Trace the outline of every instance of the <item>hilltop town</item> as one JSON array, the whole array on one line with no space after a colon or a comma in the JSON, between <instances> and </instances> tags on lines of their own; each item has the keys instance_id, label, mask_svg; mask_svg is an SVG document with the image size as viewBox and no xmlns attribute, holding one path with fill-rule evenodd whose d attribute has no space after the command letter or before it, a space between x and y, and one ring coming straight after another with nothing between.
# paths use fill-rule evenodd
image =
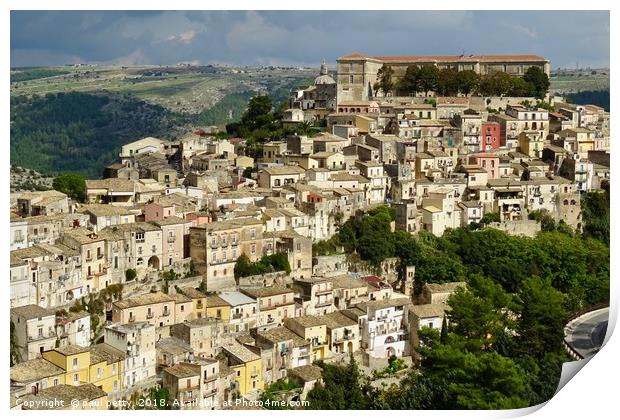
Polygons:
<instances>
[{"instance_id":1,"label":"hilltop town","mask_svg":"<svg viewBox=\"0 0 620 420\"><path fill-rule=\"evenodd\" d=\"M502 279L506 295L524 293L524 285L544 278L553 255L530 262L497 263L499 274L486 269L470 270L474 257L453 250L474 245L461 239L488 235L532 247L545 233L578 240L586 230L584 197L610 190L610 114L598 105L574 104L549 93L550 61L536 55L384 56L350 54L339 58L334 73L324 62L312 85L292 91L282 112L275 112L262 95L252 99L242 120L228 133L211 126L193 130L175 140L147 137L122 145L117 161L102 169L102 178L83 181L64 174L54 180L54 191L18 191L11 195L10 246L11 366L11 408L65 408L77 400L82 408L131 408L163 398L181 408L218 409L277 401L301 408L324 385L324 370L355 364L369 379L370 386L381 390L424 362L424 345L435 333L444 345L465 293L483 293L481 275ZM601 303L594 280L580 291L580 306ZM493 312L512 327L518 308L501 301ZM476 349L491 347L493 339L514 327L481 334ZM458 262L442 263L431 247L460 255ZM559 281L552 285L576 301L577 292ZM520 275L526 269L528 280L514 287L509 282ZM51 399L60 407L43 407ZM514 336L527 336L516 326Z\"/></svg>"}]
</instances>

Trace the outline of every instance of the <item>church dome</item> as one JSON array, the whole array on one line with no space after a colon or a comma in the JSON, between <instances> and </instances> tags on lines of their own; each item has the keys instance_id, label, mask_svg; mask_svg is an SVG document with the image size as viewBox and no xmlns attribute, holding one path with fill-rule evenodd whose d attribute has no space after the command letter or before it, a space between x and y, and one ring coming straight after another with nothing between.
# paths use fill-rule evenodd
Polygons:
<instances>
[{"instance_id":1,"label":"church dome","mask_svg":"<svg viewBox=\"0 0 620 420\"><path fill-rule=\"evenodd\" d=\"M327 66L326 65L324 60L321 66L320 72L319 76L315 78L314 85L336 84L335 80L328 74Z\"/></svg>"}]
</instances>

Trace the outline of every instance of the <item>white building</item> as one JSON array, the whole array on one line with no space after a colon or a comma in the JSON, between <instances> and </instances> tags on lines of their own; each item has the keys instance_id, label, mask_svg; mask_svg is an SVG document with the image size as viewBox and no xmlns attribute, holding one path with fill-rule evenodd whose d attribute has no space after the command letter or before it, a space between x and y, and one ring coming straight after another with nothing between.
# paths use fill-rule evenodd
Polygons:
<instances>
[{"instance_id":1,"label":"white building","mask_svg":"<svg viewBox=\"0 0 620 420\"><path fill-rule=\"evenodd\" d=\"M410 298L393 298L391 299L367 302L356 306L366 312L367 318L360 318L360 328L362 341L361 346L371 357L380 358L388 358L392 356L402 357L410 354L409 320L408 316L411 303Z\"/></svg>"},{"instance_id":2,"label":"white building","mask_svg":"<svg viewBox=\"0 0 620 420\"><path fill-rule=\"evenodd\" d=\"M105 327L104 332L104 342L109 345L117 349L126 353L123 370L124 374L123 382L125 388L129 388L156 375L156 347L155 349L156 336L155 327L147 322L136 322L138 323L120 324Z\"/></svg>"}]
</instances>

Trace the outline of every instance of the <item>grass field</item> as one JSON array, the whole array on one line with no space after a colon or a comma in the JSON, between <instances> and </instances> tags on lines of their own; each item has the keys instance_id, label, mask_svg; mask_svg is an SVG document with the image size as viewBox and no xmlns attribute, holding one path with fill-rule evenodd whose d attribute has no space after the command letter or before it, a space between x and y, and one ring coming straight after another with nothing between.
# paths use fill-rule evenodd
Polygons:
<instances>
[{"instance_id":1,"label":"grass field","mask_svg":"<svg viewBox=\"0 0 620 420\"><path fill-rule=\"evenodd\" d=\"M552 77L550 80L551 84L550 89L551 93L572 93L582 91L586 91L609 90L610 86L610 82L609 75L605 75L599 74L595 75L586 74L571 76L565 75Z\"/></svg>"},{"instance_id":2,"label":"grass field","mask_svg":"<svg viewBox=\"0 0 620 420\"><path fill-rule=\"evenodd\" d=\"M89 92L106 91L130 94L149 103L163 106L171 111L198 114L208 110L228 95L235 95L247 92L271 92L278 89L288 89L298 81L309 81L319 72L314 69L245 69L221 68L207 73L197 68L134 67L130 68L96 66L74 67L67 67L32 69L12 72L12 78L20 80L11 84L11 96L44 95L48 93L69 92Z\"/></svg>"}]
</instances>

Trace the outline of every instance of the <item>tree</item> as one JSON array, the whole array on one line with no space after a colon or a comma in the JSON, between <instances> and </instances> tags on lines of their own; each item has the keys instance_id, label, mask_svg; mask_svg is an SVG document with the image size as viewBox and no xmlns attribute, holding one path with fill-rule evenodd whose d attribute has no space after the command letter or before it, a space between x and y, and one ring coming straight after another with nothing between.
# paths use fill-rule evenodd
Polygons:
<instances>
[{"instance_id":1,"label":"tree","mask_svg":"<svg viewBox=\"0 0 620 420\"><path fill-rule=\"evenodd\" d=\"M129 282L135 279L137 275L137 273L135 269L130 269L127 269L125 273L126 281Z\"/></svg>"},{"instance_id":2,"label":"tree","mask_svg":"<svg viewBox=\"0 0 620 420\"><path fill-rule=\"evenodd\" d=\"M517 328L518 336L517 340L523 353L536 357L540 357L547 353L559 352L563 349L564 329L568 316L565 306L565 298L563 294L552 287L549 281L545 281L537 277L533 277L524 281L518 294L521 316Z\"/></svg>"},{"instance_id":3,"label":"tree","mask_svg":"<svg viewBox=\"0 0 620 420\"><path fill-rule=\"evenodd\" d=\"M469 351L490 350L498 338L502 336L507 328L511 327L512 323L507 315L507 307L511 305L510 298L500 286L487 278L479 276L475 279L478 283L475 289L469 290L460 288L453 293L448 302L451 308L447 313L450 321L450 331L467 339L463 347Z\"/></svg>"},{"instance_id":4,"label":"tree","mask_svg":"<svg viewBox=\"0 0 620 420\"><path fill-rule=\"evenodd\" d=\"M431 388L431 392L439 391L444 394L439 396L432 395L426 398L431 401L441 401L441 406L432 408L455 409L503 409L524 407L528 406L528 401L525 397L529 392L525 371L514 361L495 352L472 352L462 351L462 338L451 335L450 339L448 344L434 343L431 347L423 349L423 356L421 376L426 378L430 382L438 381L444 385L438 389Z\"/></svg>"},{"instance_id":5,"label":"tree","mask_svg":"<svg viewBox=\"0 0 620 420\"><path fill-rule=\"evenodd\" d=\"M430 91L435 91L437 90L439 75L439 70L436 66L432 65L425 65L420 68L417 79L419 82L419 86L420 90L426 94Z\"/></svg>"},{"instance_id":6,"label":"tree","mask_svg":"<svg viewBox=\"0 0 620 420\"><path fill-rule=\"evenodd\" d=\"M493 222L500 222L500 215L498 212L492 213L490 212L486 212L482 217L479 224L486 225Z\"/></svg>"},{"instance_id":7,"label":"tree","mask_svg":"<svg viewBox=\"0 0 620 420\"><path fill-rule=\"evenodd\" d=\"M324 363L322 360L316 363L322 370L322 374L323 384L316 385L308 394L307 399L310 409L317 410L337 409L360 410L367 409L370 405L371 400L367 396L368 389L362 382L362 377L356 362L352 354L349 363L344 366Z\"/></svg>"},{"instance_id":8,"label":"tree","mask_svg":"<svg viewBox=\"0 0 620 420\"><path fill-rule=\"evenodd\" d=\"M509 94L512 86L511 80L511 76L504 72L499 71L492 74L491 76L494 89L495 96L504 96Z\"/></svg>"},{"instance_id":9,"label":"tree","mask_svg":"<svg viewBox=\"0 0 620 420\"><path fill-rule=\"evenodd\" d=\"M385 96L392 92L394 88L394 83L392 79L394 72L392 68L388 64L384 64L378 71L377 76L378 81L372 86L376 91L381 90Z\"/></svg>"},{"instance_id":10,"label":"tree","mask_svg":"<svg viewBox=\"0 0 620 420\"><path fill-rule=\"evenodd\" d=\"M457 80L459 88L459 91L467 96L472 92L476 91L479 85L480 81L480 77L475 71L471 70L464 70L458 72L457 76Z\"/></svg>"},{"instance_id":11,"label":"tree","mask_svg":"<svg viewBox=\"0 0 620 420\"><path fill-rule=\"evenodd\" d=\"M459 86L458 73L455 69L447 68L439 71L437 85L437 91L439 95L446 96L453 96L457 94L459 90Z\"/></svg>"},{"instance_id":12,"label":"tree","mask_svg":"<svg viewBox=\"0 0 620 420\"><path fill-rule=\"evenodd\" d=\"M243 115L242 120L244 123L248 124L254 128L264 125L265 119L271 112L273 105L271 99L268 95L261 95L253 97L248 104L248 108L245 114Z\"/></svg>"},{"instance_id":13,"label":"tree","mask_svg":"<svg viewBox=\"0 0 620 420\"><path fill-rule=\"evenodd\" d=\"M522 78L517 76L511 76L510 81L511 85L509 95L515 97L528 97L534 95L534 86Z\"/></svg>"},{"instance_id":14,"label":"tree","mask_svg":"<svg viewBox=\"0 0 620 420\"><path fill-rule=\"evenodd\" d=\"M539 210L530 211L528 215L528 220L535 220L541 223L541 230L548 232L556 230L556 226L554 218L552 217L546 209L541 209Z\"/></svg>"},{"instance_id":15,"label":"tree","mask_svg":"<svg viewBox=\"0 0 620 420\"><path fill-rule=\"evenodd\" d=\"M420 89L420 85L418 75L420 70L418 66L408 66L405 73L403 77L398 84L398 91L403 95L415 95Z\"/></svg>"},{"instance_id":16,"label":"tree","mask_svg":"<svg viewBox=\"0 0 620 420\"><path fill-rule=\"evenodd\" d=\"M584 236L593 238L609 245L610 241L610 197L609 188L603 192L587 192L582 198L581 204L582 208L583 230Z\"/></svg>"},{"instance_id":17,"label":"tree","mask_svg":"<svg viewBox=\"0 0 620 420\"><path fill-rule=\"evenodd\" d=\"M548 75L539 67L532 66L527 69L525 73L523 78L525 81L530 83L533 87L534 96L539 99L543 99L546 95L549 89L550 83Z\"/></svg>"},{"instance_id":18,"label":"tree","mask_svg":"<svg viewBox=\"0 0 620 420\"><path fill-rule=\"evenodd\" d=\"M86 188L85 177L79 174L73 173L65 173L54 178L52 185L54 190L62 192L66 194L71 198L78 201L83 202L86 197Z\"/></svg>"}]
</instances>

